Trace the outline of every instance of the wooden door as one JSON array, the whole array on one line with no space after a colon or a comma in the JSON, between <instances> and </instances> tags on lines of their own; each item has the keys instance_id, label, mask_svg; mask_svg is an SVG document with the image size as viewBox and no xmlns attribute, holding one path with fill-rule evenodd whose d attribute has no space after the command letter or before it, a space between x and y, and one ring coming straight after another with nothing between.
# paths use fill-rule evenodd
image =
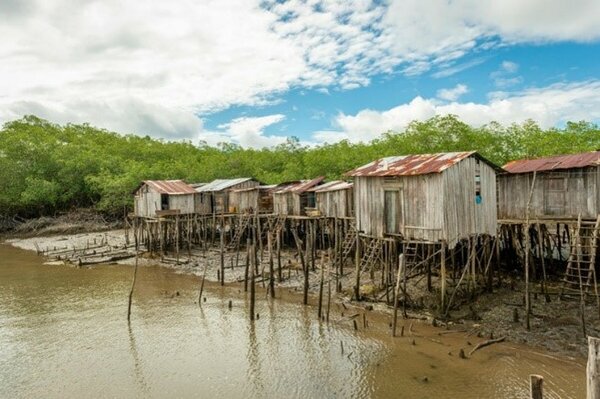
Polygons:
<instances>
[{"instance_id":1,"label":"wooden door","mask_svg":"<svg viewBox=\"0 0 600 399\"><path fill-rule=\"evenodd\" d=\"M384 229L385 233L390 234L398 234L400 231L401 215L400 190L386 190L384 193Z\"/></svg>"}]
</instances>

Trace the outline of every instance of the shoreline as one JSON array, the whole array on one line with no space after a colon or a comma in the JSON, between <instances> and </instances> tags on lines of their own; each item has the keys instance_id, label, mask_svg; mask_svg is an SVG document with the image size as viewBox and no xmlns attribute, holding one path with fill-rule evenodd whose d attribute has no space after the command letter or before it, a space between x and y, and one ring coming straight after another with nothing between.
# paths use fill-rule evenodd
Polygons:
<instances>
[{"instance_id":1,"label":"shoreline","mask_svg":"<svg viewBox=\"0 0 600 399\"><path fill-rule=\"evenodd\" d=\"M555 354L566 360L576 361L587 358L587 340L582 336L578 301L560 301L555 298L549 304L543 295L532 296L531 332L524 327L524 309L522 305L524 286L522 282L509 276L501 287L496 287L493 293L482 293L471 301L466 301L457 309L450 312L448 319L437 318L435 308L427 306L435 301L435 292L429 293L418 282L409 286L409 292L421 294L419 301L425 305L418 309L406 309L410 319L415 319L442 330L456 328L468 331L475 337L506 337L506 342L521 345ZM124 230L119 229L70 234L62 234L25 237L12 235L2 237L4 243L24 250L35 251L39 248L83 247L94 241L105 240L107 245L118 247L126 245ZM201 277L206 266L206 281L213 285L219 285L220 255L218 248L210 248L204 253L194 248L189 262L176 264L173 258L150 257L145 254L137 259L140 266L157 266L169 268L178 273ZM394 310L384 302L353 301L352 297L355 278L354 267L346 267L344 276L339 279L343 288L341 293L335 293L335 285L332 279L332 303L344 304L390 316ZM294 251L282 251L282 259L284 279L280 283L275 278L275 291L288 290L302 301L303 277L299 263L294 256ZM243 290L245 250L238 255L241 266L235 267L235 254L227 253L225 259L225 286L230 287L240 283ZM587 334L600 336L600 319L595 305L586 305ZM309 296L318 295L319 277L319 267L309 275ZM127 265L134 265L134 257L107 263ZM370 288L366 278L361 285L361 293ZM69 264L62 261L46 261L45 264L54 265ZM260 267L268 269L268 259L263 259ZM261 281L260 276L257 285L267 285L268 277ZM519 314L519 322L513 322L515 308ZM188 252L184 249L180 258L186 261ZM100 265L84 265L83 267L96 267ZM400 308L398 319L402 320Z\"/></svg>"}]
</instances>

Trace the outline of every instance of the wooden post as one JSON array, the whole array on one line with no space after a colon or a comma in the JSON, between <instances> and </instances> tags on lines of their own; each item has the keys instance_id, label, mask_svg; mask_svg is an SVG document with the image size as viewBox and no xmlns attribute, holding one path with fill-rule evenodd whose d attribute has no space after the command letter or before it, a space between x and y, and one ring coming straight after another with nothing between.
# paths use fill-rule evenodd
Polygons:
<instances>
[{"instance_id":1,"label":"wooden post","mask_svg":"<svg viewBox=\"0 0 600 399\"><path fill-rule=\"evenodd\" d=\"M329 322L329 318L331 301L331 265L333 261L331 248L330 247L328 252L329 260L327 268L328 282L328 298L326 312L326 321Z\"/></svg>"},{"instance_id":2,"label":"wooden post","mask_svg":"<svg viewBox=\"0 0 600 399\"><path fill-rule=\"evenodd\" d=\"M600 338L588 336L588 351L587 374L587 399L600 399Z\"/></svg>"},{"instance_id":3,"label":"wooden post","mask_svg":"<svg viewBox=\"0 0 600 399\"><path fill-rule=\"evenodd\" d=\"M250 279L251 279L250 284L250 320L254 322L255 316L255 269L254 264L256 261L255 256L251 255L252 263L253 263L251 268ZM251 252L253 255L255 251L254 246L254 245L252 245Z\"/></svg>"},{"instance_id":4,"label":"wooden post","mask_svg":"<svg viewBox=\"0 0 600 399\"><path fill-rule=\"evenodd\" d=\"M202 300L202 296L205 282L205 278L208 264L208 262L205 256L204 255L205 261L201 284L200 286L198 300L199 306L201 306Z\"/></svg>"},{"instance_id":5,"label":"wooden post","mask_svg":"<svg viewBox=\"0 0 600 399\"><path fill-rule=\"evenodd\" d=\"M539 375L530 375L530 399L543 399L543 377Z\"/></svg>"},{"instance_id":6,"label":"wooden post","mask_svg":"<svg viewBox=\"0 0 600 399\"><path fill-rule=\"evenodd\" d=\"M355 270L356 274L355 279L356 277L355 286L355 298L358 302L360 299L360 271L361 273L360 266L361 261L360 246L360 240L359 233L358 229L356 233L355 254Z\"/></svg>"},{"instance_id":7,"label":"wooden post","mask_svg":"<svg viewBox=\"0 0 600 399\"><path fill-rule=\"evenodd\" d=\"M249 269L250 265L251 249L251 239L249 234L247 238L246 253L245 265L244 280L244 291L247 292L248 288Z\"/></svg>"},{"instance_id":8,"label":"wooden post","mask_svg":"<svg viewBox=\"0 0 600 399\"><path fill-rule=\"evenodd\" d=\"M220 285L223 286L224 284L225 267L224 264L224 237L225 239L224 225L223 220L222 220L220 232L220 281Z\"/></svg>"},{"instance_id":9,"label":"wooden post","mask_svg":"<svg viewBox=\"0 0 600 399\"><path fill-rule=\"evenodd\" d=\"M278 228L276 231L276 237L277 257L278 277L278 282L282 282L282 273L281 252L281 232Z\"/></svg>"},{"instance_id":10,"label":"wooden post","mask_svg":"<svg viewBox=\"0 0 600 399\"><path fill-rule=\"evenodd\" d=\"M445 306L446 283L446 242L442 240L441 247L441 277L440 275L441 283L441 309L443 313Z\"/></svg>"},{"instance_id":11,"label":"wooden post","mask_svg":"<svg viewBox=\"0 0 600 399\"><path fill-rule=\"evenodd\" d=\"M275 297L275 287L274 264L274 260L273 249L272 236L271 231L268 231L267 236L268 234L268 240L269 262L269 287L271 299Z\"/></svg>"},{"instance_id":12,"label":"wooden post","mask_svg":"<svg viewBox=\"0 0 600 399\"><path fill-rule=\"evenodd\" d=\"M325 260L325 256L324 252L322 252L321 257L321 264L319 288L318 309L318 317L321 321L322 313L323 291L324 285L324 274Z\"/></svg>"},{"instance_id":13,"label":"wooden post","mask_svg":"<svg viewBox=\"0 0 600 399\"><path fill-rule=\"evenodd\" d=\"M394 307L392 327L392 337L395 337L396 333L397 320L398 304L398 300L400 288L401 277L403 272L404 266L404 254L400 254L399 256L398 273L397 271L396 283L394 293Z\"/></svg>"},{"instance_id":14,"label":"wooden post","mask_svg":"<svg viewBox=\"0 0 600 399\"><path fill-rule=\"evenodd\" d=\"M310 230L307 230L307 235L305 239L306 241L306 263L303 267L304 278L303 293L303 304L306 305L308 304L309 276L309 258L311 250L310 246L312 241L310 235L311 235Z\"/></svg>"},{"instance_id":15,"label":"wooden post","mask_svg":"<svg viewBox=\"0 0 600 399\"><path fill-rule=\"evenodd\" d=\"M131 288L129 293L128 302L127 321L130 322L131 310L132 302L132 298L136 281L137 272L138 266L138 256L136 252L135 261L134 271Z\"/></svg>"}]
</instances>

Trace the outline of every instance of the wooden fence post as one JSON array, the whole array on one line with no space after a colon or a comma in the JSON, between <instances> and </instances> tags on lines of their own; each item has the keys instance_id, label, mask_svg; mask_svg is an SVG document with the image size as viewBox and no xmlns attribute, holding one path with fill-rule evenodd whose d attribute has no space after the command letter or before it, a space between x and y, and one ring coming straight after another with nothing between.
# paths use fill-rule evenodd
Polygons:
<instances>
[{"instance_id":1,"label":"wooden fence post","mask_svg":"<svg viewBox=\"0 0 600 399\"><path fill-rule=\"evenodd\" d=\"M588 351L587 374L587 399L600 399L600 338L588 336Z\"/></svg>"},{"instance_id":2,"label":"wooden fence post","mask_svg":"<svg viewBox=\"0 0 600 399\"><path fill-rule=\"evenodd\" d=\"M534 374L530 375L530 399L543 399L543 377L539 375L532 375Z\"/></svg>"}]
</instances>

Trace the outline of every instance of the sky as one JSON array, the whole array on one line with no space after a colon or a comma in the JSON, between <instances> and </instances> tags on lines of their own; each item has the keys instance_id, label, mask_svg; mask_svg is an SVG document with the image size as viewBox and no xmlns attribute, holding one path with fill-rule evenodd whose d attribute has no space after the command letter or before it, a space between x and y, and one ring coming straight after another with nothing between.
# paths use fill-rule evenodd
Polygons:
<instances>
[{"instance_id":1,"label":"sky","mask_svg":"<svg viewBox=\"0 0 600 399\"><path fill-rule=\"evenodd\" d=\"M190 0L152 1L124 0L0 0L0 124L31 113L57 123L87 123L117 132L214 145L224 141L247 147L274 146L293 136L308 146L345 140L368 141L389 130L402 131L412 120L425 120L436 115L454 114L475 127L494 121L511 125L531 118L543 127L562 126L568 121L600 122L600 0L395 0L383 1L349 0L314 1Z\"/></svg>"}]
</instances>

